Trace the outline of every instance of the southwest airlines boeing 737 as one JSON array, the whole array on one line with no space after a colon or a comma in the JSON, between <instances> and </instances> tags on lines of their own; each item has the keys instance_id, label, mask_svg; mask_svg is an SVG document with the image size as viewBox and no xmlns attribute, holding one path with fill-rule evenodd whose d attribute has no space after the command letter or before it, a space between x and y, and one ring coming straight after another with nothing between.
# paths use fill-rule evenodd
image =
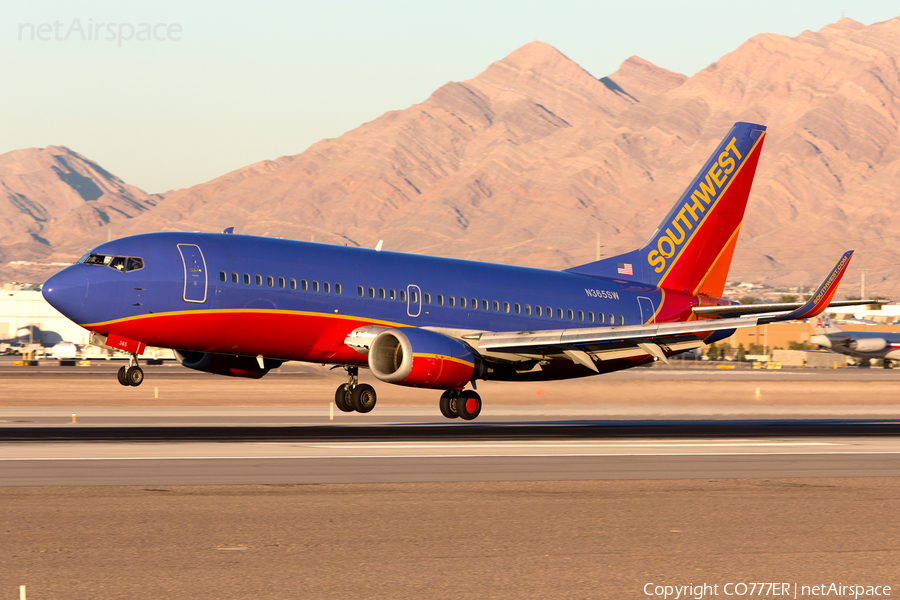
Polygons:
<instances>
[{"instance_id":1,"label":"southwest airlines boeing 737","mask_svg":"<svg viewBox=\"0 0 900 600\"><path fill-rule=\"evenodd\" d=\"M531 381L565 379L615 371L666 358L729 337L737 327L816 316L829 305L853 252L845 253L808 303L740 306L721 298L766 132L764 125L736 123L647 242L635 251L561 271L554 271L242 235L167 232L138 235L104 243L45 282L42 293L48 302L69 318L92 332L91 343L131 353L131 365L118 371L121 385L139 386L144 376L137 359L147 345L173 349L185 367L223 375L257 378L288 360L340 365L348 371L348 381L335 391L335 406L344 411L370 412L377 401L374 388L358 382L358 367L368 367L378 380L394 384L441 390L439 409L447 418L475 419L483 405L475 389L476 380Z\"/></svg>"}]
</instances>

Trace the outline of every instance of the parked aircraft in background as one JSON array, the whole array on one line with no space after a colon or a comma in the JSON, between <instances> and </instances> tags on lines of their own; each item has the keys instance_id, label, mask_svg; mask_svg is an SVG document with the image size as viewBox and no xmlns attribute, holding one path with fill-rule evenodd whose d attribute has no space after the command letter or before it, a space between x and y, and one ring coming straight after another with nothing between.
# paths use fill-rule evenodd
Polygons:
<instances>
[{"instance_id":1,"label":"parked aircraft in background","mask_svg":"<svg viewBox=\"0 0 900 600\"><path fill-rule=\"evenodd\" d=\"M818 315L830 302L853 253L846 252L808 303L740 306L721 298L765 135L765 126L736 123L647 242L637 250L560 272L381 251L346 247L231 234L161 233L138 235L104 243L47 281L42 293L63 314L92 332L92 343L132 353L131 367L120 369L119 382L138 386L144 377L137 360L146 345L173 348L184 367L236 377L260 377L289 359L344 366L349 380L335 391L335 402L339 410L369 412L376 403L375 389L358 381L358 367L368 367L376 378L388 383L441 390L439 406L446 418L474 419L483 405L475 387L477 380L531 381L563 379L621 370L672 356L730 336L736 328Z\"/></svg>"},{"instance_id":2,"label":"parked aircraft in background","mask_svg":"<svg viewBox=\"0 0 900 600\"><path fill-rule=\"evenodd\" d=\"M893 360L900 360L900 332L884 332L872 331L860 332L843 330L833 322L831 318L824 314L814 319L814 335L810 338L811 342L823 348L839 353L868 361L868 359L883 359L884 368L893 368Z\"/></svg>"}]
</instances>

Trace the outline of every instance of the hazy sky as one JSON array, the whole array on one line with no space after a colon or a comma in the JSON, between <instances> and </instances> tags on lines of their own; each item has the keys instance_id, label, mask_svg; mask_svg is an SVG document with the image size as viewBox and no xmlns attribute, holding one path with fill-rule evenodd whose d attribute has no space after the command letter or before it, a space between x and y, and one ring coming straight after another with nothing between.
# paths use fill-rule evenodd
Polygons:
<instances>
[{"instance_id":1,"label":"hazy sky","mask_svg":"<svg viewBox=\"0 0 900 600\"><path fill-rule=\"evenodd\" d=\"M319 139L337 136L390 110L401 109L422 101L444 83L472 78L492 63L533 39L550 43L595 76L609 75L632 54L690 76L757 33L771 32L794 36L807 29L816 30L845 16L867 24L900 16L897 0L762 0L741 3L697 1L679 3L645 0L576 2L459 0L443 3L384 0L368 2L177 2L164 0L125 2L0 2L0 152L54 144L68 146L146 192L163 192L200 183L259 160L300 153Z\"/></svg>"}]
</instances>

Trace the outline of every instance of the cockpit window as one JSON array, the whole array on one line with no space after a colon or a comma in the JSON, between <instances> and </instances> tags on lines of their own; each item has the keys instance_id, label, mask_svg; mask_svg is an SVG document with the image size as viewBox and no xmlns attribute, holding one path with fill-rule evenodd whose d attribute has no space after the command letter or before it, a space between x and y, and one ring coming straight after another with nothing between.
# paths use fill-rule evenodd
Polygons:
<instances>
[{"instance_id":1,"label":"cockpit window","mask_svg":"<svg viewBox=\"0 0 900 600\"><path fill-rule=\"evenodd\" d=\"M84 257L83 262L84 264L93 265L99 265L108 266L112 260L113 260L114 256L98 254L89 254Z\"/></svg>"},{"instance_id":2,"label":"cockpit window","mask_svg":"<svg viewBox=\"0 0 900 600\"><path fill-rule=\"evenodd\" d=\"M81 258L79 263L91 265L107 266L121 272L126 272L138 270L144 267L143 259L138 257L128 257L90 253Z\"/></svg>"},{"instance_id":3,"label":"cockpit window","mask_svg":"<svg viewBox=\"0 0 900 600\"><path fill-rule=\"evenodd\" d=\"M125 257L118 256L113 258L109 265L110 267L119 271L124 272L125 270L127 258Z\"/></svg>"}]
</instances>

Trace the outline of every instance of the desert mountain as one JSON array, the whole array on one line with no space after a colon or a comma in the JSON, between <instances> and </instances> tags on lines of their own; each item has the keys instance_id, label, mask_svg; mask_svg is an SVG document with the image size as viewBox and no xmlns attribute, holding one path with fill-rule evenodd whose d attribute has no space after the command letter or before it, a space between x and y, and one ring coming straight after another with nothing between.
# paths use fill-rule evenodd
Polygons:
<instances>
[{"instance_id":1,"label":"desert mountain","mask_svg":"<svg viewBox=\"0 0 900 600\"><path fill-rule=\"evenodd\" d=\"M0 269L5 279L20 279L35 272L34 268L9 266L9 261L45 262L56 259L70 262L76 256L67 254L66 250L76 254L84 248L86 239L95 240L103 229L139 215L154 207L160 197L147 195L136 187L128 185L96 164L66 147L50 146L42 149L32 148L0 154L0 198L6 200L0 213ZM46 277L46 268L37 271Z\"/></svg>"},{"instance_id":2,"label":"desert mountain","mask_svg":"<svg viewBox=\"0 0 900 600\"><path fill-rule=\"evenodd\" d=\"M58 255L72 256L105 239L108 227L117 235L172 229L216 231L233 224L239 232L371 247L381 238L389 249L561 269L595 259L598 235L606 256L634 248L647 238L732 123L742 119L767 124L769 132L734 261L732 278L792 285L815 285L844 249L857 249L853 267L869 267L869 291L900 294L895 207L900 179L900 18L868 26L844 19L819 31L788 37L762 33L689 79L633 56L615 73L598 79L549 45L532 41L468 81L447 83L421 104L386 114L335 139L323 140L301 154L258 163L190 188L151 198L121 183L93 201L82 197L42 229L10 229L40 235ZM103 209L110 221L104 223L90 204L102 199L122 212ZM0 174L7 190L3 164L12 153L0 156ZM56 231L72 231L71 237L62 240Z\"/></svg>"}]
</instances>

